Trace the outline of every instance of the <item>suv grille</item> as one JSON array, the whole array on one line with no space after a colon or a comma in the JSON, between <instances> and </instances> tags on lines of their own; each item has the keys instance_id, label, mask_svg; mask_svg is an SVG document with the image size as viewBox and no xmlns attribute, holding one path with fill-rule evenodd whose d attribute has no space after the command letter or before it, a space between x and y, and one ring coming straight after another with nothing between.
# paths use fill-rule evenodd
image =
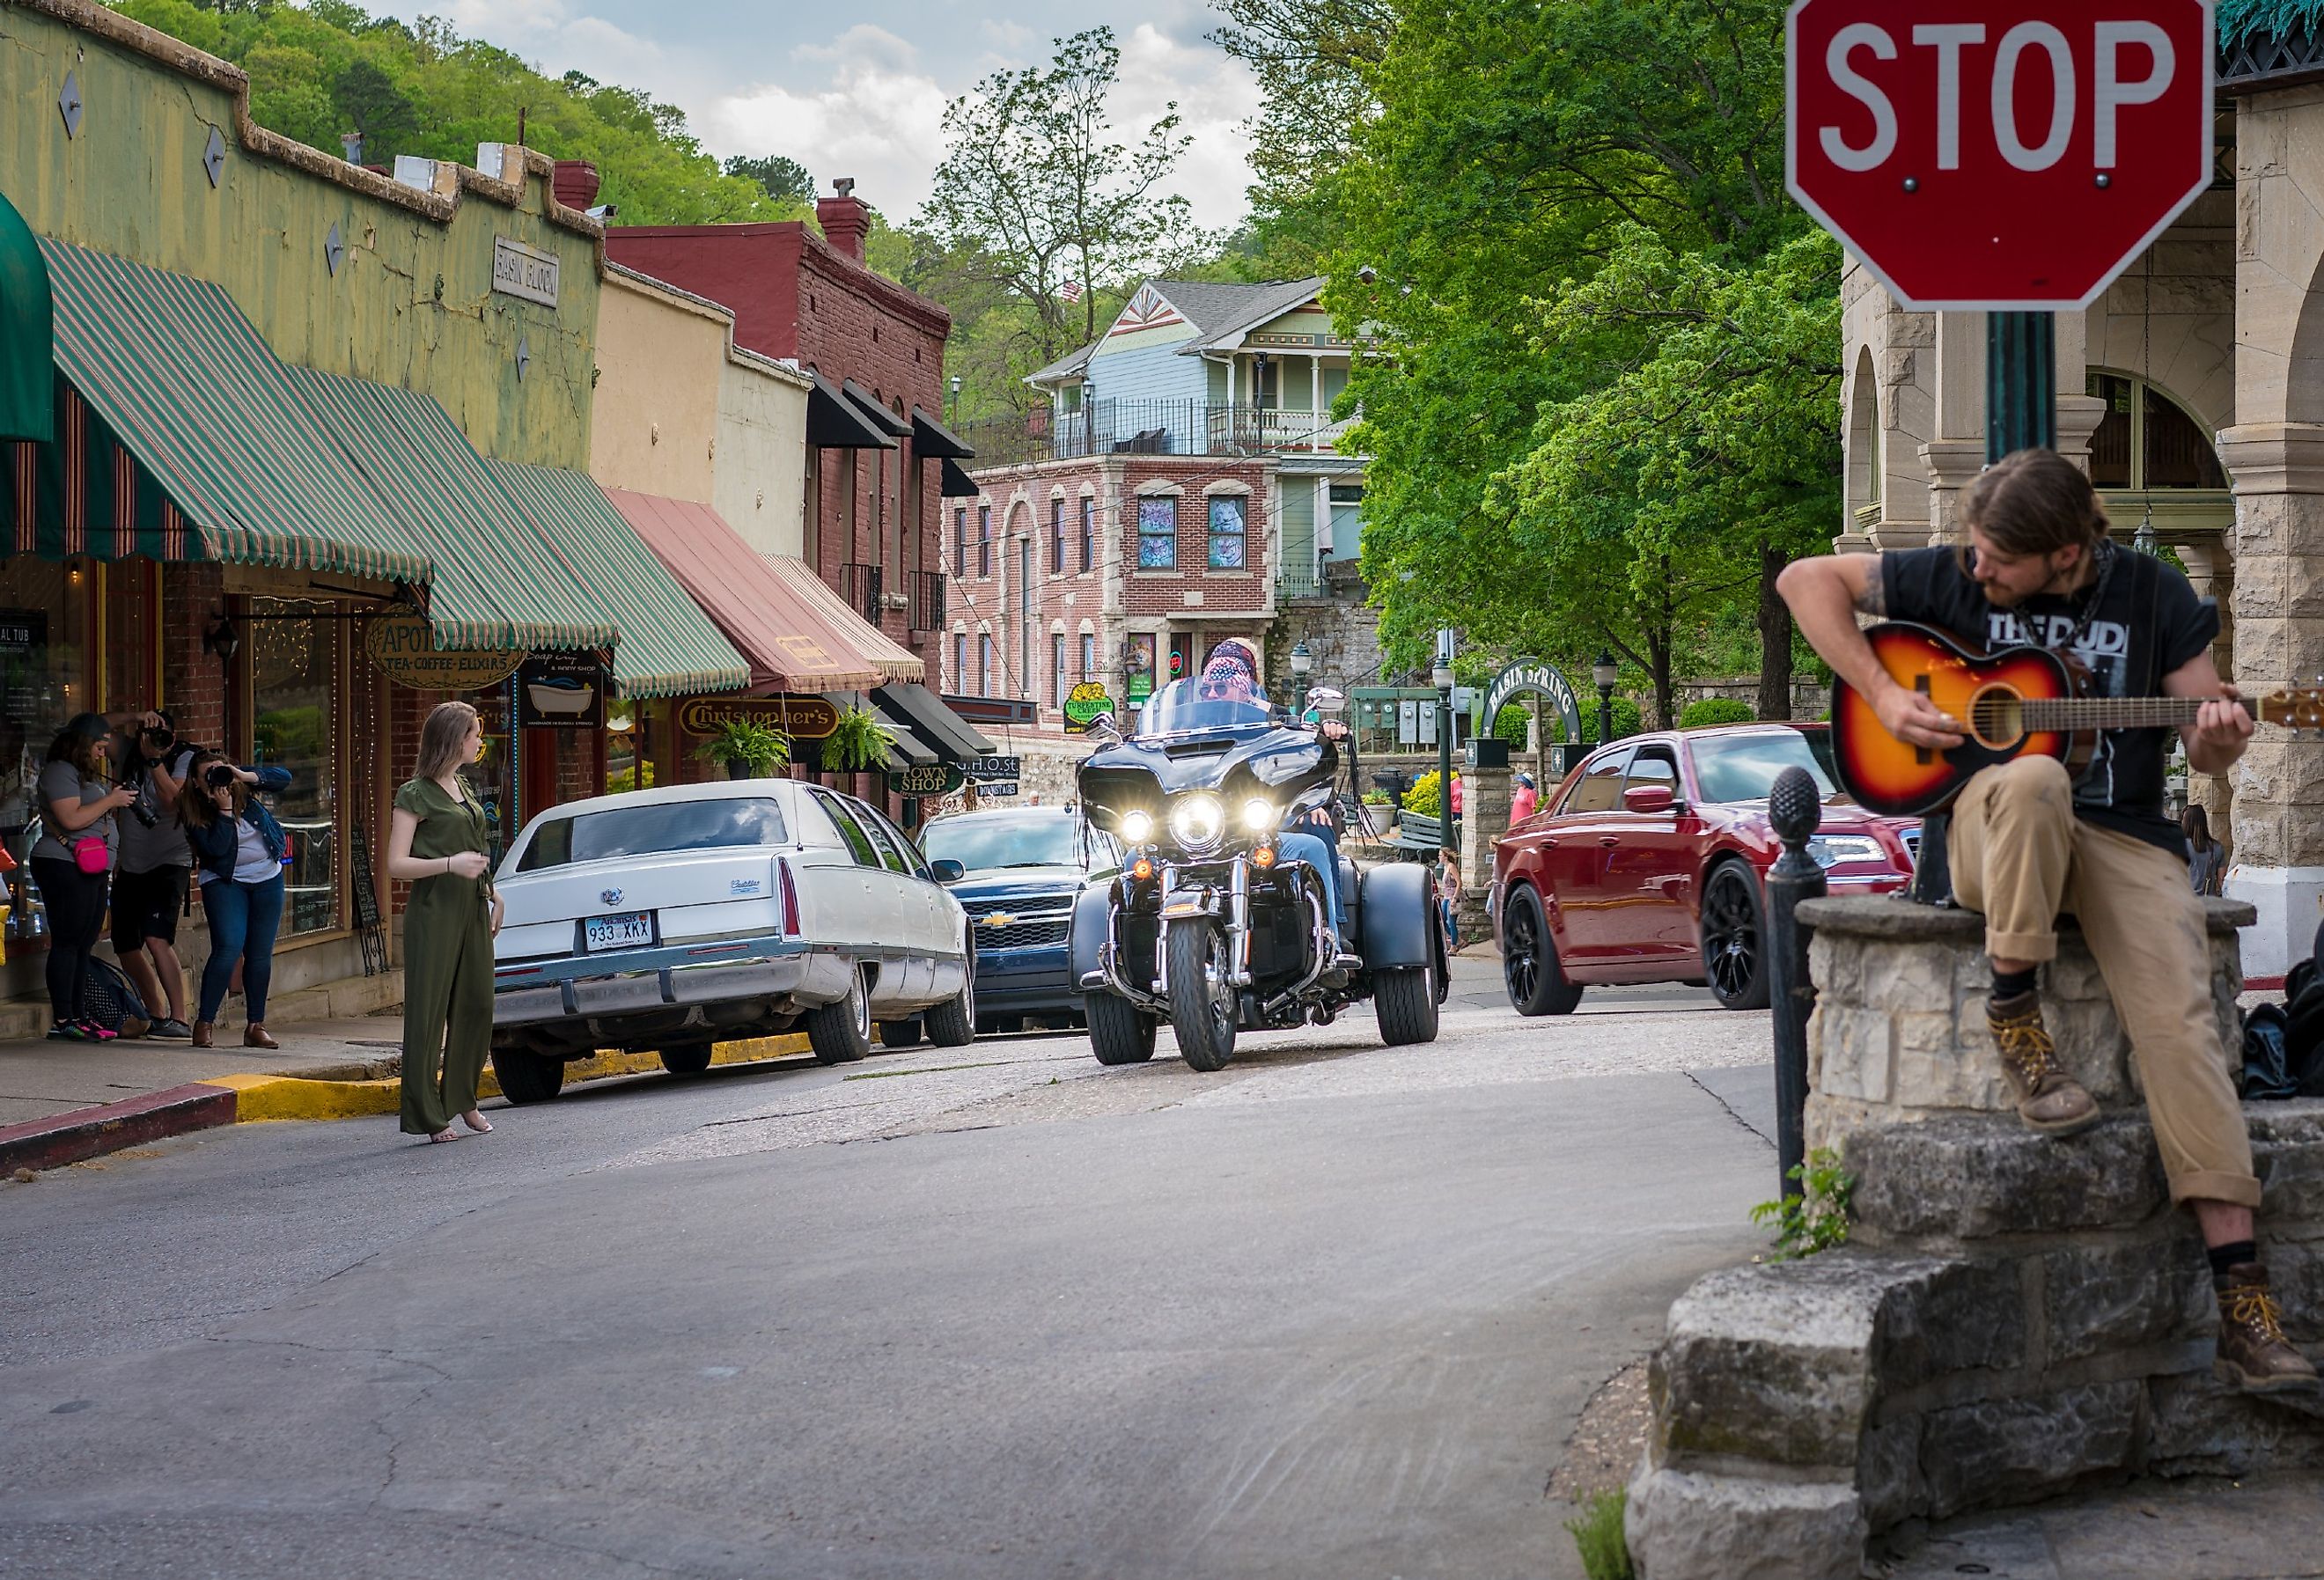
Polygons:
<instances>
[{"instance_id":1,"label":"suv grille","mask_svg":"<svg viewBox=\"0 0 2324 1580\"><path fill-rule=\"evenodd\" d=\"M975 947L981 952L1065 945L1071 927L1073 897L1068 895L1034 897L1016 903L982 902L966 906Z\"/></svg>"}]
</instances>

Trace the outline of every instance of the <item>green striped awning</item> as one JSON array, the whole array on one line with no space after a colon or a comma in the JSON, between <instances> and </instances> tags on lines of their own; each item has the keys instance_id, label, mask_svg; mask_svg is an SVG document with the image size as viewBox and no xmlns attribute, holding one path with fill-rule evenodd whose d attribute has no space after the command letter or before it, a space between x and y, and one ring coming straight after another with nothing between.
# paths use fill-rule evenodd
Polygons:
<instances>
[{"instance_id":1,"label":"green striped awning","mask_svg":"<svg viewBox=\"0 0 2324 1580\"><path fill-rule=\"evenodd\" d=\"M189 540L177 558L290 568L415 583L429 579L429 560L330 435L321 430L283 367L226 292L215 285L42 237L53 294L56 370L86 402L104 437L116 440L166 498L155 516L182 517ZM174 519L156 526L167 536L177 526ZM66 461L68 476L88 472Z\"/></svg>"},{"instance_id":2,"label":"green striped awning","mask_svg":"<svg viewBox=\"0 0 2324 1580\"><path fill-rule=\"evenodd\" d=\"M5 196L0 194L0 439L45 443L52 438L52 310L47 270L35 236Z\"/></svg>"},{"instance_id":3,"label":"green striped awning","mask_svg":"<svg viewBox=\"0 0 2324 1580\"><path fill-rule=\"evenodd\" d=\"M293 367L289 377L380 495L399 514L410 540L427 545L434 568L428 593L427 615L438 650L586 651L613 647L622 633L589 569L565 550L564 535L511 497L438 402L429 395L360 379Z\"/></svg>"},{"instance_id":4,"label":"green striped awning","mask_svg":"<svg viewBox=\"0 0 2324 1580\"><path fill-rule=\"evenodd\" d=\"M643 542L594 480L568 470L490 459L484 466L521 504L534 521L548 528L620 626L621 639L613 654L613 677L623 696L649 698L741 690L751 685L750 665Z\"/></svg>"}]
</instances>

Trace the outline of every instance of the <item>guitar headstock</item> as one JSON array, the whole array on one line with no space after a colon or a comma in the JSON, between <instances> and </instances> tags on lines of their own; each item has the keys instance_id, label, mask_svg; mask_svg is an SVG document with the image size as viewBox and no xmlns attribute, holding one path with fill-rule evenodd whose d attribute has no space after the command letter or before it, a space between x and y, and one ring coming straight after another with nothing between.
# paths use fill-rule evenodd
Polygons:
<instances>
[{"instance_id":1,"label":"guitar headstock","mask_svg":"<svg viewBox=\"0 0 2324 1580\"><path fill-rule=\"evenodd\" d=\"M2292 729L2324 729L2324 682L2314 686L2282 688L2260 697L2245 698L2246 707L2257 720Z\"/></svg>"}]
</instances>

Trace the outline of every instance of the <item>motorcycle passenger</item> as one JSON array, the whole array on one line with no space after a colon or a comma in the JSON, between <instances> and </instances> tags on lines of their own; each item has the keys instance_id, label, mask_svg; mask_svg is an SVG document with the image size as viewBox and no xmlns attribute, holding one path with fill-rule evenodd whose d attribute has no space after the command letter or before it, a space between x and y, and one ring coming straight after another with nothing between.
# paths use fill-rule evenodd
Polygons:
<instances>
[{"instance_id":1,"label":"motorcycle passenger","mask_svg":"<svg viewBox=\"0 0 2324 1580\"><path fill-rule=\"evenodd\" d=\"M1323 889L1336 955L1345 956L1347 930L1334 854L1325 840L1312 833L1287 831L1278 834L1276 846L1283 861L1304 864L1314 872ZM1198 685L1197 697L1205 701L1226 701L1262 708L1268 706L1259 691L1254 672L1242 651L1248 645L1231 641L1213 653Z\"/></svg>"}]
</instances>

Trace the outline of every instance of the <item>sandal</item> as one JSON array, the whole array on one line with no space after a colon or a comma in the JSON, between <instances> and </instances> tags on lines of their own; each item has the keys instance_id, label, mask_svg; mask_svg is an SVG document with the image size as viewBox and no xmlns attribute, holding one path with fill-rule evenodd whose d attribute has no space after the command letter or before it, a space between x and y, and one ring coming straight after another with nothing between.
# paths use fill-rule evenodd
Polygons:
<instances>
[{"instance_id":1,"label":"sandal","mask_svg":"<svg viewBox=\"0 0 2324 1580\"><path fill-rule=\"evenodd\" d=\"M489 1133L495 1128L484 1118L479 1110L472 1109L460 1116L462 1122L469 1130L477 1133Z\"/></svg>"},{"instance_id":2,"label":"sandal","mask_svg":"<svg viewBox=\"0 0 2324 1580\"><path fill-rule=\"evenodd\" d=\"M429 1143L433 1144L450 1142L459 1139L458 1133L448 1126L442 1131L430 1134L427 1139Z\"/></svg>"}]
</instances>

